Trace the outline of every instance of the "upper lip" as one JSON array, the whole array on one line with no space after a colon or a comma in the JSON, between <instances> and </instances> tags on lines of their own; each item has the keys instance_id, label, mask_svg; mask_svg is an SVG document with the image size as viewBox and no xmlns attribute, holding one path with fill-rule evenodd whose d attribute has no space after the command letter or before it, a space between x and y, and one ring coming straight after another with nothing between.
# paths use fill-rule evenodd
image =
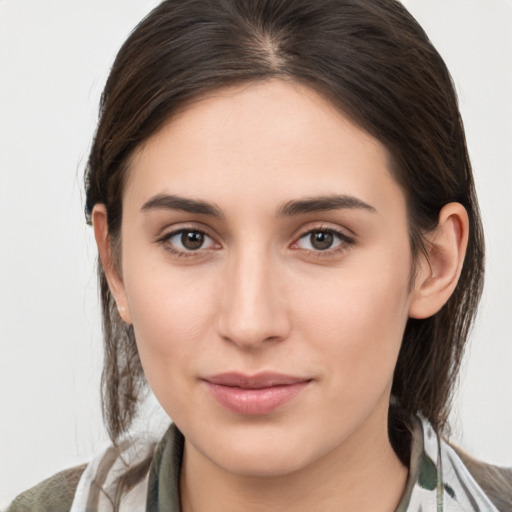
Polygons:
<instances>
[{"instance_id":1,"label":"upper lip","mask_svg":"<svg viewBox=\"0 0 512 512\"><path fill-rule=\"evenodd\" d=\"M202 379L210 383L232 387L237 387L245 389L259 389L285 385L290 385L298 383L310 381L312 379L271 372L266 372L253 375L248 375L236 372L230 372L206 377Z\"/></svg>"}]
</instances>

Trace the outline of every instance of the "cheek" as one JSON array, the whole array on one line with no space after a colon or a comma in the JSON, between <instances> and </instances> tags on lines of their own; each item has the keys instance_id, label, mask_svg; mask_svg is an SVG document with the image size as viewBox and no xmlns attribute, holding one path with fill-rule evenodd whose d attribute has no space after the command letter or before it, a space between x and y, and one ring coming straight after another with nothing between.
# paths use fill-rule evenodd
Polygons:
<instances>
[{"instance_id":1,"label":"cheek","mask_svg":"<svg viewBox=\"0 0 512 512\"><path fill-rule=\"evenodd\" d=\"M358 268L352 267L325 281L317 280L314 285L314 295L309 287L303 287L299 295L296 321L301 323L310 347L314 345L319 364L326 362L326 377L331 383L330 389L336 391L331 398L339 404L340 400L346 400L353 404L383 392L391 382L408 315L409 299L408 287L409 273L402 270L410 268L409 261L404 258L403 266L394 265L391 258L386 268L361 264ZM336 390L343 390L338 395Z\"/></svg>"},{"instance_id":2,"label":"cheek","mask_svg":"<svg viewBox=\"0 0 512 512\"><path fill-rule=\"evenodd\" d=\"M167 267L146 265L125 276L125 284L130 312L142 364L149 384L158 396L158 390L172 387L194 367L193 362L211 337L210 333L213 323L214 288L209 281L196 272L180 272Z\"/></svg>"}]
</instances>

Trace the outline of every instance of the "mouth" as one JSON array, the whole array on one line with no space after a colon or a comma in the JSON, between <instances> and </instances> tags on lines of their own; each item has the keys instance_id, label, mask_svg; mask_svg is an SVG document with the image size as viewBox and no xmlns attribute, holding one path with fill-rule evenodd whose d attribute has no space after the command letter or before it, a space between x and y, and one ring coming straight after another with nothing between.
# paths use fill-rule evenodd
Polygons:
<instances>
[{"instance_id":1,"label":"mouth","mask_svg":"<svg viewBox=\"0 0 512 512\"><path fill-rule=\"evenodd\" d=\"M243 415L261 415L268 414L289 402L303 391L313 379L274 373L263 373L251 376L238 373L223 373L202 379L209 391L220 405L232 412Z\"/></svg>"}]
</instances>

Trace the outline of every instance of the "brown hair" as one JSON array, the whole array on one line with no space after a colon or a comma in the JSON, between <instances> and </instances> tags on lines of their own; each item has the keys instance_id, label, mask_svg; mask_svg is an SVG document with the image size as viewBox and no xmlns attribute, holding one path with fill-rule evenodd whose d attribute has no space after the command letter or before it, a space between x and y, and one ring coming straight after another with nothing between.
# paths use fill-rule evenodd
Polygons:
<instances>
[{"instance_id":1,"label":"brown hair","mask_svg":"<svg viewBox=\"0 0 512 512\"><path fill-rule=\"evenodd\" d=\"M106 204L109 235L114 248L119 246L122 211L122 192L129 158L141 144L156 132L177 110L207 91L238 83L278 78L303 83L319 92L386 146L393 160L393 174L407 196L411 248L414 258L423 250L424 234L437 225L439 212L446 203L457 201L467 209L470 223L469 245L459 282L447 304L432 318L408 321L395 371L392 392L406 417L420 411L439 432L445 430L449 406L468 333L475 314L483 282L483 237L474 185L455 91L447 68L420 26L397 0L165 0L136 27L117 55L102 97L99 123L86 170L87 219L96 203ZM128 428L133 420L144 379L132 329L121 323L102 268L98 265L103 311L105 358L102 384L104 416L110 435L114 441ZM397 452L406 458L399 418L392 413L390 417L390 436Z\"/></svg>"}]
</instances>

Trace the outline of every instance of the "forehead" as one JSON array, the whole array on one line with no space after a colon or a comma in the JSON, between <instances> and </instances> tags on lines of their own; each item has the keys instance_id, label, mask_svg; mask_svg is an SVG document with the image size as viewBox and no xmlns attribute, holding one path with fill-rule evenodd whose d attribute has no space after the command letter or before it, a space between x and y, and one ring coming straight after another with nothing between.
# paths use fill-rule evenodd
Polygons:
<instances>
[{"instance_id":1,"label":"forehead","mask_svg":"<svg viewBox=\"0 0 512 512\"><path fill-rule=\"evenodd\" d=\"M173 117L134 154L131 161L125 193L142 204L153 193L195 194L219 201L232 197L244 197L246 203L253 198L263 206L267 199L285 201L293 196L339 193L362 196L363 200L377 200L388 191L402 193L390 172L390 159L386 148L376 139L356 125L338 109L314 90L298 83L278 80L271 80L224 88L208 93L187 106Z\"/></svg>"}]
</instances>

